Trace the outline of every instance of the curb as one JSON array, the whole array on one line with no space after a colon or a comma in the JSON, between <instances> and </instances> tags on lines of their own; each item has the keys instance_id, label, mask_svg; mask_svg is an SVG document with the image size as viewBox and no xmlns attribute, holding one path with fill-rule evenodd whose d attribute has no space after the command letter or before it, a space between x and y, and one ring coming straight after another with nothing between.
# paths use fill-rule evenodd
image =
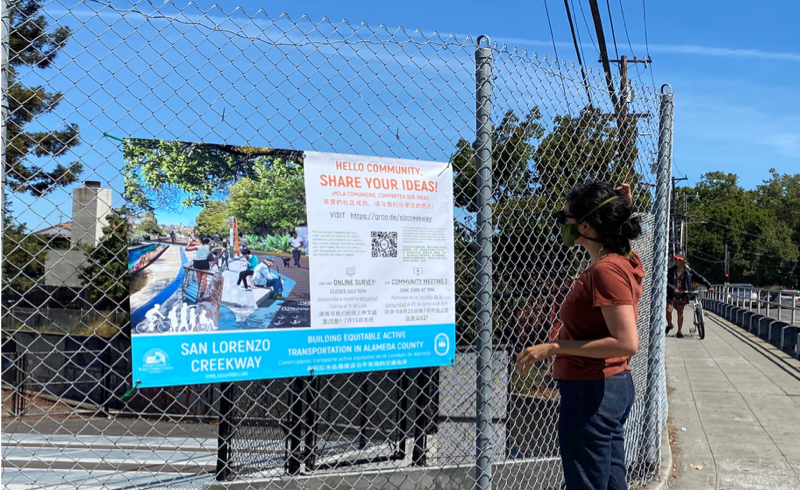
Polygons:
<instances>
[{"instance_id":1,"label":"curb","mask_svg":"<svg viewBox=\"0 0 800 490\"><path fill-rule=\"evenodd\" d=\"M666 424L662 431L661 442L661 454L662 452L661 465L659 471L659 480L651 482L643 487L646 490L667 490L669 486L668 484L672 469L673 461L673 457L669 440L669 434L668 427Z\"/></svg>"}]
</instances>

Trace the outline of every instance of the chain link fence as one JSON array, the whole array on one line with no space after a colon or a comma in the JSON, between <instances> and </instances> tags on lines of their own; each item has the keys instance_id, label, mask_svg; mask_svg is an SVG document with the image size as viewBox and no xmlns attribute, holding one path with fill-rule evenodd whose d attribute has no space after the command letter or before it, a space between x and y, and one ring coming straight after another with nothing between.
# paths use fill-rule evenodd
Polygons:
<instances>
[{"instance_id":1,"label":"chain link fence","mask_svg":"<svg viewBox=\"0 0 800 490\"><path fill-rule=\"evenodd\" d=\"M2 369L3 485L8 488L80 487L105 488L489 488L555 489L563 486L556 433L559 398L549 362L523 377L513 371L515 355L528 345L550 339L558 332L558 308L589 257L561 245L554 217L572 185L592 179L631 184L646 233L634 244L647 270L639 318L640 352L631 360L637 399L626 428L629 483L639 487L659 475L661 436L666 419L664 348L668 197L672 135L672 96L635 81L624 83L598 72L470 37L311 19L166 4L4 0L5 41L3 105L5 175L3 180ZM121 143L124 137L223 143L452 162L454 177L458 357L450 367L134 390L131 385L130 326L128 248L140 240L125 236Z\"/></svg>"}]
</instances>

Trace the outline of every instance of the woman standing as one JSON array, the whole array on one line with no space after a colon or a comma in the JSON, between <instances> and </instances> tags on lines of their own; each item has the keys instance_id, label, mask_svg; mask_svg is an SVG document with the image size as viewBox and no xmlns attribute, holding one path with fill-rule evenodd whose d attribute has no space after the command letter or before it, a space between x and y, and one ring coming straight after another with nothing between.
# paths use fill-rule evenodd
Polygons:
<instances>
[{"instance_id":1,"label":"woman standing","mask_svg":"<svg viewBox=\"0 0 800 490\"><path fill-rule=\"evenodd\" d=\"M566 246L581 245L589 255L591 264L575 281L560 310L561 329L556 340L526 348L517 358L517 370L521 373L528 373L536 362L555 356L554 373L562 396L558 429L561 454L567 490L627 490L624 439L624 426L633 403L635 394L628 361L638 350L637 318L644 274L641 260L631 249L631 242L641 234L640 218L633 215L629 186L616 189L607 183L592 183L573 187L557 217L562 229L562 241Z\"/></svg>"},{"instance_id":2,"label":"woman standing","mask_svg":"<svg viewBox=\"0 0 800 490\"><path fill-rule=\"evenodd\" d=\"M209 237L198 241L190 241L184 249L186 251L195 251L192 267L195 271L199 292L201 299L204 294L206 288L208 271L210 270L210 258L211 254Z\"/></svg>"}]
</instances>

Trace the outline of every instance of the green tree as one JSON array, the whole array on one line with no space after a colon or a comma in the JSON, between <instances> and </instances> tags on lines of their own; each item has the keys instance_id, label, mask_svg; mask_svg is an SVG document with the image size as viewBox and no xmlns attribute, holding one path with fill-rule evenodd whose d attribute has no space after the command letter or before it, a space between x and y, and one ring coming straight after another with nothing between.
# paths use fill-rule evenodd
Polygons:
<instances>
[{"instance_id":1,"label":"green tree","mask_svg":"<svg viewBox=\"0 0 800 490\"><path fill-rule=\"evenodd\" d=\"M232 216L237 217L240 230L246 233L253 233L261 235L283 234L307 220L304 175L303 168L299 165L281 158L272 159L258 158L253 165L254 175L242 179L230 187L228 198L229 210Z\"/></svg>"},{"instance_id":2,"label":"green tree","mask_svg":"<svg viewBox=\"0 0 800 490\"><path fill-rule=\"evenodd\" d=\"M27 86L18 79L17 68L25 66L43 69L50 68L72 34L68 27L60 27L51 31L42 11L41 2L37 0L20 0L10 3L11 29L9 35L9 102L10 116L7 127L8 146L6 156L6 180L11 189L16 192L40 196L78 181L83 166L77 161L64 165L58 163L53 166L47 165L52 159L62 156L80 143L78 125L70 124L59 130L32 131L28 129L38 118L54 111L63 98L63 94L56 92L48 92L44 86ZM44 165L31 163L27 160L31 155L44 161Z\"/></svg>"},{"instance_id":3,"label":"green tree","mask_svg":"<svg viewBox=\"0 0 800 490\"><path fill-rule=\"evenodd\" d=\"M138 229L148 236L153 235L160 235L162 231L158 224L157 218L154 212L147 212L142 217L139 224Z\"/></svg>"},{"instance_id":4,"label":"green tree","mask_svg":"<svg viewBox=\"0 0 800 490\"><path fill-rule=\"evenodd\" d=\"M42 241L37 237L29 233L24 225L14 220L7 203L4 210L3 249L3 256L2 270L3 278L3 296L13 291L19 294L29 291L35 287L36 283L40 281L44 273L44 264L46 256Z\"/></svg>"},{"instance_id":5,"label":"green tree","mask_svg":"<svg viewBox=\"0 0 800 490\"><path fill-rule=\"evenodd\" d=\"M173 208L195 206L202 206L216 195L225 194L229 185L245 178L257 178L257 166L253 163L258 159L280 159L302 164L302 152L267 148L157 140L126 139L123 149L126 200L131 203L136 214L164 207Z\"/></svg>"},{"instance_id":6,"label":"green tree","mask_svg":"<svg viewBox=\"0 0 800 490\"><path fill-rule=\"evenodd\" d=\"M229 214L228 205L224 202L216 200L212 200L207 203L197 216L194 231L196 235L205 235L212 236L216 234L220 234L220 236L227 236L229 229Z\"/></svg>"},{"instance_id":7,"label":"green tree","mask_svg":"<svg viewBox=\"0 0 800 490\"><path fill-rule=\"evenodd\" d=\"M744 282L763 287L778 285L793 285L799 252L796 244L792 241L793 229L775 213L781 206L774 203L774 207L765 206L763 189L747 190L739 186L737 175L718 171L706 174L694 188L681 188L682 192L699 195L699 200L688 202L689 222L688 258L703 275L715 284L724 282L723 260L725 244L729 249L731 258L730 267L730 282Z\"/></svg>"},{"instance_id":8,"label":"green tree","mask_svg":"<svg viewBox=\"0 0 800 490\"><path fill-rule=\"evenodd\" d=\"M504 293L494 298L496 332L503 332L501 341L513 342L513 338L523 338L515 330L515 316L531 301L552 301L550 291L561 289L563 280L573 276L585 265L586 257L578 251L563 246L560 241L560 230L554 219L555 213L562 208L566 194L575 184L593 180L604 180L616 183L628 182L632 185L637 211L650 211L650 199L639 174L632 174L626 165L618 164L618 135L612 116L590 106L573 116L565 115L554 118L551 130L544 126L537 107L521 119L512 111L507 112L492 133L493 183L491 199L494 213L493 243L494 255L494 291ZM458 313L458 328L463 342L472 343L474 308L475 240L473 220L477 191L475 186L477 142L470 143L463 139L456 142L456 152L453 158L455 203L471 220L458 219L456 239L456 269L457 293L462 299ZM537 306L540 311L550 307L546 304Z\"/></svg>"},{"instance_id":9,"label":"green tree","mask_svg":"<svg viewBox=\"0 0 800 490\"><path fill-rule=\"evenodd\" d=\"M771 178L757 188L759 204L775 213L776 218L787 225L792 231L791 241L795 244L800 244L800 174L780 174L774 169L770 169ZM800 262L794 265L794 278L787 283L787 287L800 287Z\"/></svg>"},{"instance_id":10,"label":"green tree","mask_svg":"<svg viewBox=\"0 0 800 490\"><path fill-rule=\"evenodd\" d=\"M114 209L106 218L107 226L103 227L103 236L97 246L93 247L84 245L82 247L87 257L87 265L81 269L81 276L92 301L97 301L110 306L126 308L129 294L126 230L126 213L124 209Z\"/></svg>"}]
</instances>

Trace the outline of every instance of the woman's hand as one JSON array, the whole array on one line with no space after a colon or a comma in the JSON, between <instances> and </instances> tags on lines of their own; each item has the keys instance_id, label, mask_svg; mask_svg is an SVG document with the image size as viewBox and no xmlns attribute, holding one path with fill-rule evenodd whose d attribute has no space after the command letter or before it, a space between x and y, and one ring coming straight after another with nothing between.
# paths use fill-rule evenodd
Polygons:
<instances>
[{"instance_id":1,"label":"woman's hand","mask_svg":"<svg viewBox=\"0 0 800 490\"><path fill-rule=\"evenodd\" d=\"M625 183L620 186L615 188L618 194L630 204L632 204L633 199L631 190L629 184Z\"/></svg>"},{"instance_id":2,"label":"woman's hand","mask_svg":"<svg viewBox=\"0 0 800 490\"><path fill-rule=\"evenodd\" d=\"M555 355L555 344L551 343L545 343L525 348L517 357L516 364L516 371L520 374L527 374L532 368L535 363L549 358Z\"/></svg>"}]
</instances>

